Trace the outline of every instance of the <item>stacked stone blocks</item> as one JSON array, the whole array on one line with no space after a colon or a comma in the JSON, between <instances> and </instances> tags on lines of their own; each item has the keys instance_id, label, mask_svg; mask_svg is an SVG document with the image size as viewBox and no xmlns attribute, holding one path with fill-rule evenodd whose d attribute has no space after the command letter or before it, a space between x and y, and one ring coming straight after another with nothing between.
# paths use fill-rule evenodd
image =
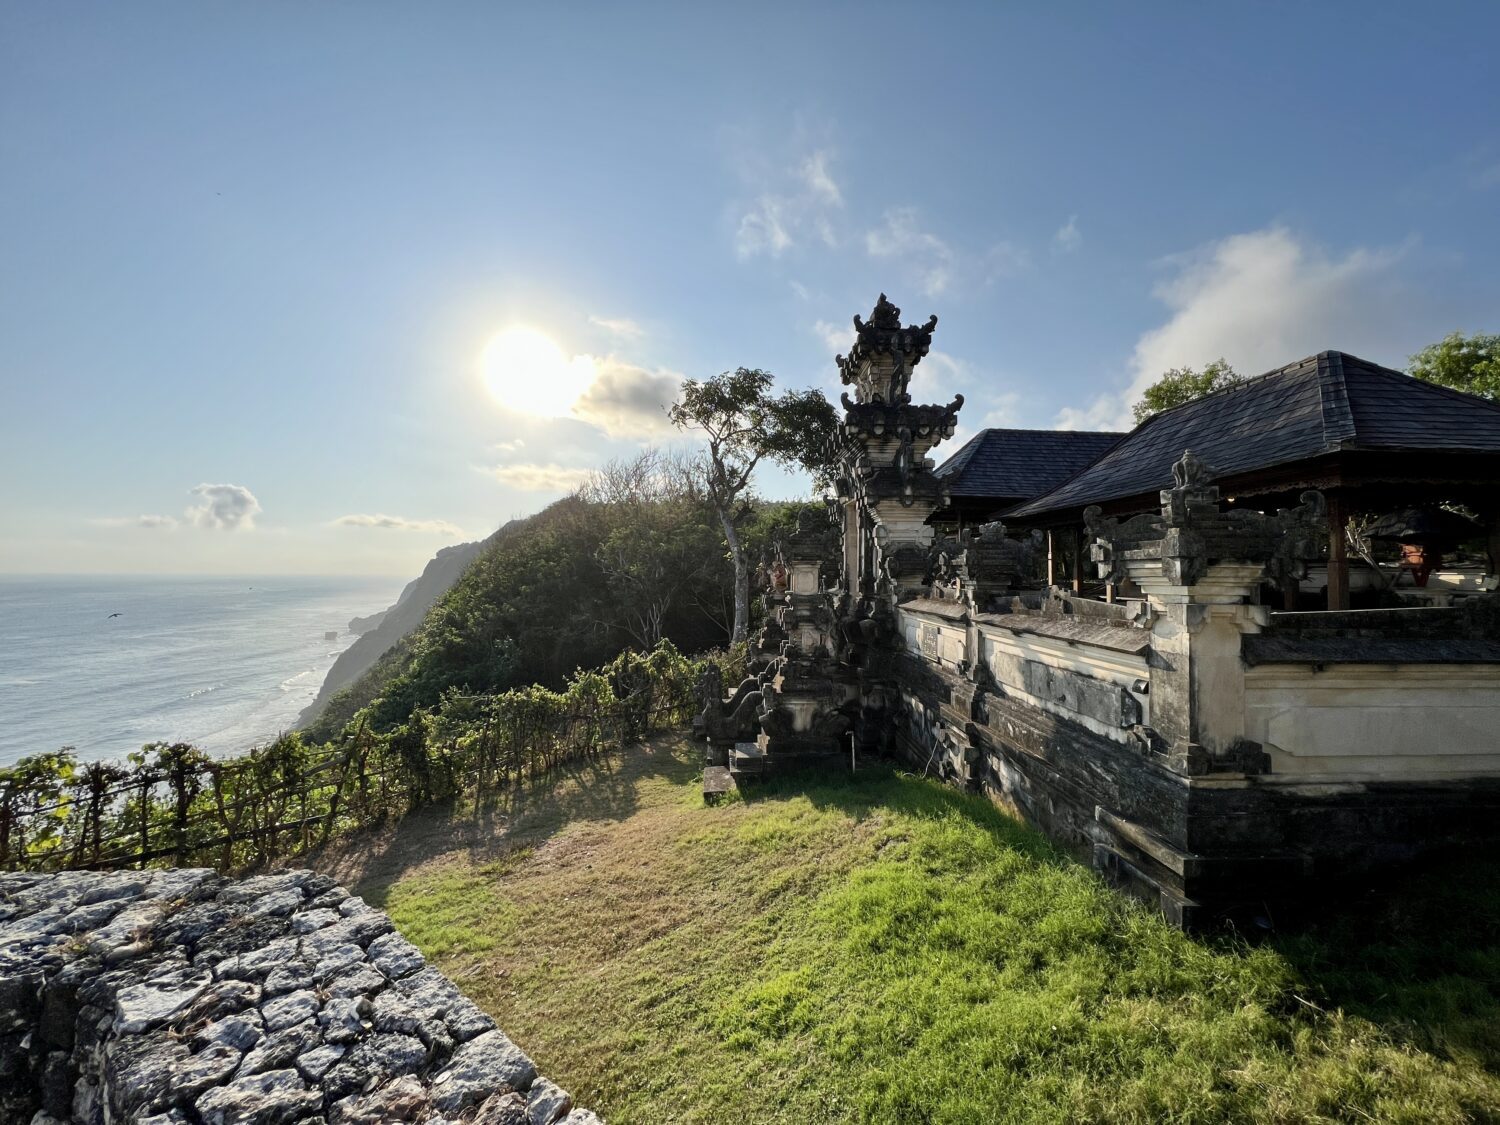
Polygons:
<instances>
[{"instance_id":1,"label":"stacked stone blocks","mask_svg":"<svg viewBox=\"0 0 1500 1125\"><path fill-rule=\"evenodd\" d=\"M0 882L0 1120L46 1125L138 1122L144 1125L374 1125L386 1122L459 1125L599 1125L599 1119L538 1073L532 1061L378 912L324 876L301 870L231 882L205 869L122 873L9 874Z\"/></svg>"}]
</instances>

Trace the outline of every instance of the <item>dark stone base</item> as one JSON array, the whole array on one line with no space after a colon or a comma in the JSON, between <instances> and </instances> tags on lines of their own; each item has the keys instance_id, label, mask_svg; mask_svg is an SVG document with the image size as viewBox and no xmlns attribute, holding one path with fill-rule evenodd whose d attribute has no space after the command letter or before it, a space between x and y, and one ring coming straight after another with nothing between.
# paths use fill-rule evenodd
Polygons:
<instances>
[{"instance_id":1,"label":"dark stone base","mask_svg":"<svg viewBox=\"0 0 1500 1125\"><path fill-rule=\"evenodd\" d=\"M1253 931L1282 923L1333 897L1367 889L1370 878L1417 859L1500 843L1500 778L1453 782L1371 782L1354 785L1296 784L1276 775L1216 774L1191 778L1174 773L1150 747L1123 744L1013 698L928 669L907 678L895 715L885 716L885 725L896 732L894 751L916 768L979 792L1074 850L1118 886L1155 904L1174 925L1197 930L1229 925Z\"/></svg>"}]
</instances>

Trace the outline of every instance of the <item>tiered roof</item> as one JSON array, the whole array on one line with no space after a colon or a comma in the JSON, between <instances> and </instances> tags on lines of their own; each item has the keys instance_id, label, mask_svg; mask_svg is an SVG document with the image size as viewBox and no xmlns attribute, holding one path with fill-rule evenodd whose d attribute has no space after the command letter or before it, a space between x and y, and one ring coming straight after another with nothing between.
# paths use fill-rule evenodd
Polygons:
<instances>
[{"instance_id":1,"label":"tiered roof","mask_svg":"<svg viewBox=\"0 0 1500 1125\"><path fill-rule=\"evenodd\" d=\"M1172 465L1189 449L1210 466L1225 489L1254 487L1253 476L1276 468L1336 455L1457 454L1500 456L1500 404L1419 380L1341 352L1326 351L1151 417L1086 467L1050 490L1004 512L1007 521L1059 515L1090 505L1143 498L1149 508L1159 490L1172 485Z\"/></svg>"},{"instance_id":2,"label":"tiered roof","mask_svg":"<svg viewBox=\"0 0 1500 1125\"><path fill-rule=\"evenodd\" d=\"M979 432L935 470L936 475L946 480L952 497L992 499L997 505L1003 501L1028 499L1045 493L1097 460L1125 436L1122 432L1067 431L991 428Z\"/></svg>"}]
</instances>

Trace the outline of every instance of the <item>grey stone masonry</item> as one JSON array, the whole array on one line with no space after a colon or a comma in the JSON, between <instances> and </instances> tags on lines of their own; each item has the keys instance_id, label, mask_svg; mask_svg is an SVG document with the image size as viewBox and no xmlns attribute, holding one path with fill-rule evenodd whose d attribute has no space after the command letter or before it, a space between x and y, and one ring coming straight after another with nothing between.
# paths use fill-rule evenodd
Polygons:
<instances>
[{"instance_id":1,"label":"grey stone masonry","mask_svg":"<svg viewBox=\"0 0 1500 1125\"><path fill-rule=\"evenodd\" d=\"M455 1125L513 1121L527 1125L591 1125L601 1120L538 1072L524 1052L398 933L387 916L322 876L303 869L230 881L207 869L0 875L0 1122L93 1125L140 1122L156 1125L372 1125L391 1122Z\"/></svg>"}]
</instances>

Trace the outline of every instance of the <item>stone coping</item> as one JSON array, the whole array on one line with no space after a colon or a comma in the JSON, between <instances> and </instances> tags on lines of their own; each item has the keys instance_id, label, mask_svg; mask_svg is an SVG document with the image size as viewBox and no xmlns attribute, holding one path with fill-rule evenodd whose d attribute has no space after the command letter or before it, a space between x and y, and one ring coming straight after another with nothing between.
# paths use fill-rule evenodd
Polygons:
<instances>
[{"instance_id":1,"label":"stone coping","mask_svg":"<svg viewBox=\"0 0 1500 1125\"><path fill-rule=\"evenodd\" d=\"M84 1125L380 1125L388 1122L451 1125L602 1125L591 1111L573 1108L569 1094L537 1073L532 1061L377 911L324 876L303 869L231 881L202 868L147 871L0 874L0 1121Z\"/></svg>"},{"instance_id":2,"label":"stone coping","mask_svg":"<svg viewBox=\"0 0 1500 1125\"><path fill-rule=\"evenodd\" d=\"M1147 630L1127 627L1104 621L1084 619L1070 615L988 614L977 614L974 619L979 625L1000 628L1016 633L1035 635L1074 644L1081 644L1132 655L1143 655L1149 648L1151 635Z\"/></svg>"},{"instance_id":3,"label":"stone coping","mask_svg":"<svg viewBox=\"0 0 1500 1125\"><path fill-rule=\"evenodd\" d=\"M1150 633L1143 629L1129 627L1110 620L1071 614L1013 613L975 613L972 620L979 625L1004 629L1014 633L1034 635L1073 644L1087 645L1129 655L1142 655L1150 648ZM897 610L938 617L956 623L971 620L967 607L960 603L935 599L919 598L899 604Z\"/></svg>"},{"instance_id":4,"label":"stone coping","mask_svg":"<svg viewBox=\"0 0 1500 1125\"><path fill-rule=\"evenodd\" d=\"M1242 637L1242 658L1251 667L1270 664L1389 664L1396 665L1491 664L1500 665L1500 641L1459 638L1442 639L1355 637L1310 637L1252 634Z\"/></svg>"}]
</instances>

